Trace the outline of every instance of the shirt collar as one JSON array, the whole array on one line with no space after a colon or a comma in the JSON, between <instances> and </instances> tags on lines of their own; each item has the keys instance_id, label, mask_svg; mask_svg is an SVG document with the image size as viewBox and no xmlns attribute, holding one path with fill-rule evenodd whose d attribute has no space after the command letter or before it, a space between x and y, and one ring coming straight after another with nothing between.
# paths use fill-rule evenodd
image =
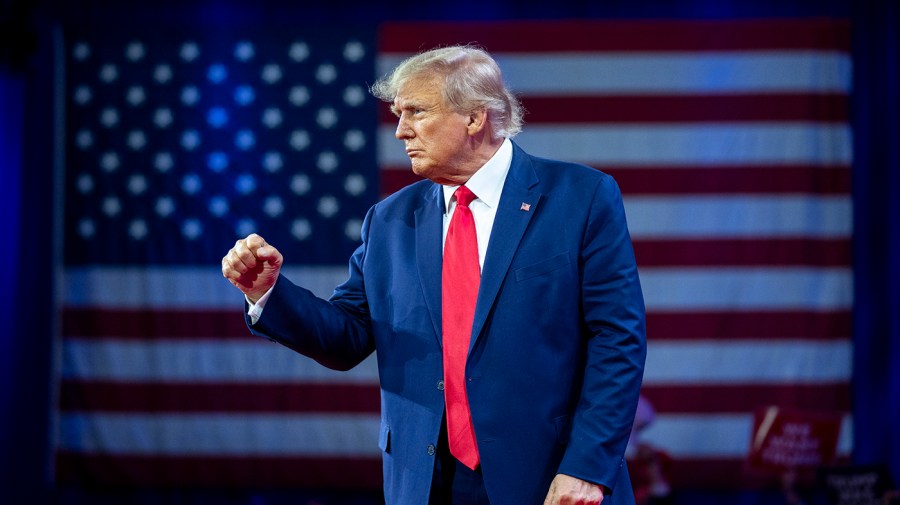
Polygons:
<instances>
[{"instance_id":1,"label":"shirt collar","mask_svg":"<svg viewBox=\"0 0 900 505\"><path fill-rule=\"evenodd\" d=\"M489 207L494 208L498 207L503 186L511 164L513 150L511 141L507 137L497 151L480 169L475 172L465 184L477 197L481 201ZM453 194L459 185L452 186L442 186L445 206L445 212L449 211Z\"/></svg>"}]
</instances>

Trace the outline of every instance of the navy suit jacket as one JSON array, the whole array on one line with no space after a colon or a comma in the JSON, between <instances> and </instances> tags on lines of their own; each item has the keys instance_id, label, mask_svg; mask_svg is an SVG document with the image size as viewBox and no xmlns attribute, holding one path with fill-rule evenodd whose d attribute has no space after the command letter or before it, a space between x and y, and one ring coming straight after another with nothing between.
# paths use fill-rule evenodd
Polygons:
<instances>
[{"instance_id":1,"label":"navy suit jacket","mask_svg":"<svg viewBox=\"0 0 900 505\"><path fill-rule=\"evenodd\" d=\"M562 473L600 484L612 491L603 504L634 503L623 455L632 424L642 377L645 354L644 304L618 186L610 176L588 167L532 157L515 145L511 166L503 189L483 267L467 365L467 388L486 490L493 505L542 504L554 475ZM253 332L283 344L333 369L350 369L376 350L381 390L381 425L378 443L383 455L384 491L387 504L427 504L444 405L441 345L441 284L443 200L441 186L426 180L406 187L369 209L362 228L362 244L351 257L349 279L326 301L280 277Z\"/></svg>"}]
</instances>

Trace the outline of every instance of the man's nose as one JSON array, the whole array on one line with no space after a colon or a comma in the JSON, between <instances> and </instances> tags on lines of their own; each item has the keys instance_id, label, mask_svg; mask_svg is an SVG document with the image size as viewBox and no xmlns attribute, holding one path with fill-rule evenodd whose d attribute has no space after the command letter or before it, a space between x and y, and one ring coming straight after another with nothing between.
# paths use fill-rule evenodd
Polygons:
<instances>
[{"instance_id":1,"label":"man's nose","mask_svg":"<svg viewBox=\"0 0 900 505\"><path fill-rule=\"evenodd\" d=\"M400 117L398 121L397 128L395 132L395 136L397 139L404 140L411 138L414 136L413 132L403 114Z\"/></svg>"}]
</instances>

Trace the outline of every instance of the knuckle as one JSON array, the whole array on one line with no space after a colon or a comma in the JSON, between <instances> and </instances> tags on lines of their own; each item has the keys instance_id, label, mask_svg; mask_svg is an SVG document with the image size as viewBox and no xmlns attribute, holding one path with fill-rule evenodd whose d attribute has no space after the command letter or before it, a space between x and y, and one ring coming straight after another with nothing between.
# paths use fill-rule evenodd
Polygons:
<instances>
[{"instance_id":1,"label":"knuckle","mask_svg":"<svg viewBox=\"0 0 900 505\"><path fill-rule=\"evenodd\" d=\"M236 259L244 259L250 255L250 250L245 244L241 244L233 250Z\"/></svg>"}]
</instances>

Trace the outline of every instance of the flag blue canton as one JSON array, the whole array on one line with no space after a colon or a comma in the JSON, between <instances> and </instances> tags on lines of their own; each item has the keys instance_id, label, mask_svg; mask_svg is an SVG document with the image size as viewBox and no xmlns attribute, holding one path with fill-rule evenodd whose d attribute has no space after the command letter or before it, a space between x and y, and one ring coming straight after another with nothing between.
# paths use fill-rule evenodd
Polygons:
<instances>
[{"instance_id":1,"label":"flag blue canton","mask_svg":"<svg viewBox=\"0 0 900 505\"><path fill-rule=\"evenodd\" d=\"M378 199L378 171L375 153L376 103L367 90L375 75L375 31L312 31L305 29L279 33L246 31L215 38L169 32L104 34L70 33L67 49L65 256L66 265L163 265L216 263L237 239L255 231L304 264L343 264L359 242L359 230L366 211Z\"/></svg>"}]
</instances>

